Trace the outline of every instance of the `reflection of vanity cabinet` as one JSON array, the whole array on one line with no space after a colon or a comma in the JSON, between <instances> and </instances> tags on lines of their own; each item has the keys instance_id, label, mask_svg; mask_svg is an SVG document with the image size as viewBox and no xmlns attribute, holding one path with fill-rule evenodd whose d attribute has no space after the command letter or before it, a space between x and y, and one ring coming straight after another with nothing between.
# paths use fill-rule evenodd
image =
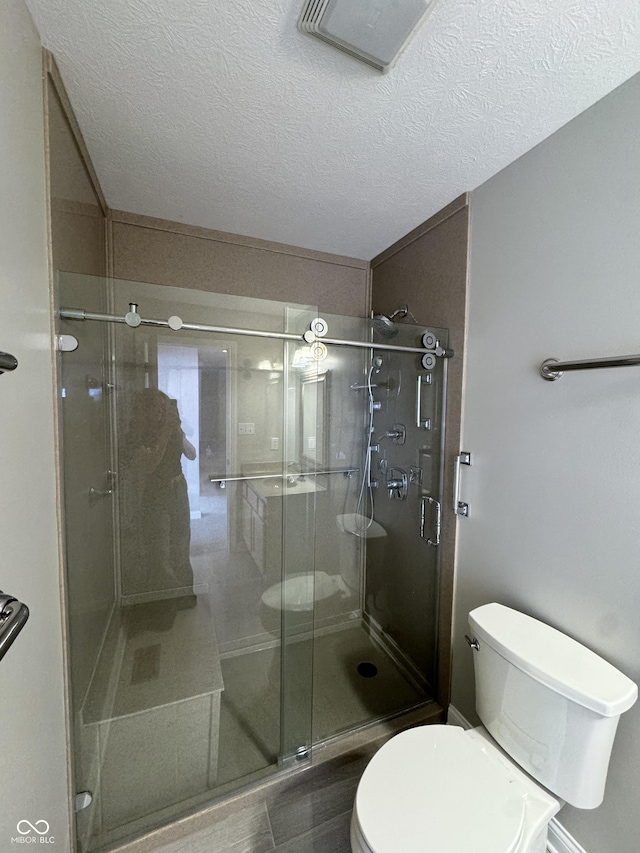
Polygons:
<instances>
[{"instance_id":1,"label":"reflection of vanity cabinet","mask_svg":"<svg viewBox=\"0 0 640 853\"><path fill-rule=\"evenodd\" d=\"M283 503L286 498L286 528L290 536L295 536L294 551L302 556L309 547L304 538L307 532L308 501L317 499L317 494L326 490L326 486L318 484L315 477L310 476L302 480L296 478L290 483L280 477L244 481L242 485L241 510L241 535L256 565L269 582L276 582L281 579L282 565ZM298 571L305 571L307 567L301 564Z\"/></svg>"},{"instance_id":2,"label":"reflection of vanity cabinet","mask_svg":"<svg viewBox=\"0 0 640 853\"><path fill-rule=\"evenodd\" d=\"M250 482L244 482L242 492L241 525L242 537L257 566L263 575L267 574L266 569L277 561L278 567L280 562L280 548L274 549L274 544L280 544L272 542L273 536L266 535L267 523L276 524L280 527L274 516L275 507L269 507L270 512L268 517L268 503L266 497L260 495ZM266 547L267 543L269 545L268 553Z\"/></svg>"}]
</instances>

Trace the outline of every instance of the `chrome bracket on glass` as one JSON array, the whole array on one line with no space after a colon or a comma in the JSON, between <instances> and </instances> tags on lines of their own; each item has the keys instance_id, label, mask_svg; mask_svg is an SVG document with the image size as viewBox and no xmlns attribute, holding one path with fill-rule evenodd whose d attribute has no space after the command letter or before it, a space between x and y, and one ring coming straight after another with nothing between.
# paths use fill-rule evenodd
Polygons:
<instances>
[{"instance_id":1,"label":"chrome bracket on glass","mask_svg":"<svg viewBox=\"0 0 640 853\"><path fill-rule=\"evenodd\" d=\"M442 511L441 503L432 497L423 496L421 499L420 536L429 546L437 546L440 544ZM435 538L425 537L426 511L426 505L427 503L435 507Z\"/></svg>"},{"instance_id":2,"label":"chrome bracket on glass","mask_svg":"<svg viewBox=\"0 0 640 853\"><path fill-rule=\"evenodd\" d=\"M454 464L454 477L453 484L454 488L453 501L453 508L454 514L465 517L469 517L469 504L460 500L460 479L461 465L465 465L469 466L472 464L471 459L471 453L467 452L462 452L456 456Z\"/></svg>"},{"instance_id":3,"label":"chrome bracket on glass","mask_svg":"<svg viewBox=\"0 0 640 853\"><path fill-rule=\"evenodd\" d=\"M63 353L75 351L79 345L78 339L74 336L69 334L57 334L55 340L57 352L58 351Z\"/></svg>"},{"instance_id":4,"label":"chrome bracket on glass","mask_svg":"<svg viewBox=\"0 0 640 853\"><path fill-rule=\"evenodd\" d=\"M409 483L421 486L422 484L423 473L422 468L415 466L410 466Z\"/></svg>"},{"instance_id":5,"label":"chrome bracket on glass","mask_svg":"<svg viewBox=\"0 0 640 853\"><path fill-rule=\"evenodd\" d=\"M416 397L416 427L420 429L431 430L431 418L423 419L422 416L422 385L432 385L432 376L430 372L426 374L420 374L417 376Z\"/></svg>"},{"instance_id":6,"label":"chrome bracket on glass","mask_svg":"<svg viewBox=\"0 0 640 853\"><path fill-rule=\"evenodd\" d=\"M26 605L20 602L12 596L0 591L0 659L2 659L14 641L26 622L29 616L29 611Z\"/></svg>"},{"instance_id":7,"label":"chrome bracket on glass","mask_svg":"<svg viewBox=\"0 0 640 853\"><path fill-rule=\"evenodd\" d=\"M392 467L388 469L386 482L385 484L390 499L406 500L408 491L408 477L406 473L403 469Z\"/></svg>"}]
</instances>

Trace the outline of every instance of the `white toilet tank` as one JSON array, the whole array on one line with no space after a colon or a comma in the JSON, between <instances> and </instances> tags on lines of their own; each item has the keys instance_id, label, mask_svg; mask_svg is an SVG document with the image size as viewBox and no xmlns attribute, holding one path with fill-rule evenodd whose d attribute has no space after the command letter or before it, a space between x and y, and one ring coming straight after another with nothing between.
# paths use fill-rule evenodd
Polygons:
<instances>
[{"instance_id":1,"label":"white toilet tank","mask_svg":"<svg viewBox=\"0 0 640 853\"><path fill-rule=\"evenodd\" d=\"M485 727L505 751L527 772L558 797L579 808L595 808L602 802L611 750L620 714L629 709L637 699L637 687L632 681L600 657L579 643L538 620L493 602L473 610L469 615L469 623L480 648L474 651L476 686L476 709Z\"/></svg>"}]
</instances>

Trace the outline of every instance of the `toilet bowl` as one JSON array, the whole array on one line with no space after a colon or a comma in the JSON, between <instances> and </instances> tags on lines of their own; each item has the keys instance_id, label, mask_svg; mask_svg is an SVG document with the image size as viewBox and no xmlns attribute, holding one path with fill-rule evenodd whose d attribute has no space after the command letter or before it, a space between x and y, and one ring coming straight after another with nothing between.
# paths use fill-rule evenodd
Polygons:
<instances>
[{"instance_id":1,"label":"toilet bowl","mask_svg":"<svg viewBox=\"0 0 640 853\"><path fill-rule=\"evenodd\" d=\"M467 731L457 726L435 725L416 727L393 737L373 756L358 785L351 823L352 853L545 853L548 823L566 801L577 808L594 809L602 802L611 750L620 715L635 704L637 685L603 659L573 639L533 618L494 602L469 613L476 685L476 709L483 726Z\"/></svg>"},{"instance_id":2,"label":"toilet bowl","mask_svg":"<svg viewBox=\"0 0 640 853\"><path fill-rule=\"evenodd\" d=\"M429 725L410 729L393 738L378 751L366 769L358 788L351 823L351 846L353 853L481 853L545 853L548 822L562 804L510 762L482 728L467 731L455 726Z\"/></svg>"}]
</instances>

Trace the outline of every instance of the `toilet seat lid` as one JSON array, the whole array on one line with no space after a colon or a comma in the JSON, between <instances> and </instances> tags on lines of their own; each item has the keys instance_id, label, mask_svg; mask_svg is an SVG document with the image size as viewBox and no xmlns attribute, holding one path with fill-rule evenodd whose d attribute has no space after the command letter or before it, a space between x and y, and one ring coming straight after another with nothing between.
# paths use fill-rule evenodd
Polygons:
<instances>
[{"instance_id":1,"label":"toilet seat lid","mask_svg":"<svg viewBox=\"0 0 640 853\"><path fill-rule=\"evenodd\" d=\"M401 850L405 853L422 853L426 850L456 853L514 853L521 838L524 823L526 790L515 774L488 756L485 749L458 727L442 725L428 725L411 729L392 738L376 753L363 774L356 794L355 811L361 832L372 851L383 853Z\"/></svg>"}]
</instances>

